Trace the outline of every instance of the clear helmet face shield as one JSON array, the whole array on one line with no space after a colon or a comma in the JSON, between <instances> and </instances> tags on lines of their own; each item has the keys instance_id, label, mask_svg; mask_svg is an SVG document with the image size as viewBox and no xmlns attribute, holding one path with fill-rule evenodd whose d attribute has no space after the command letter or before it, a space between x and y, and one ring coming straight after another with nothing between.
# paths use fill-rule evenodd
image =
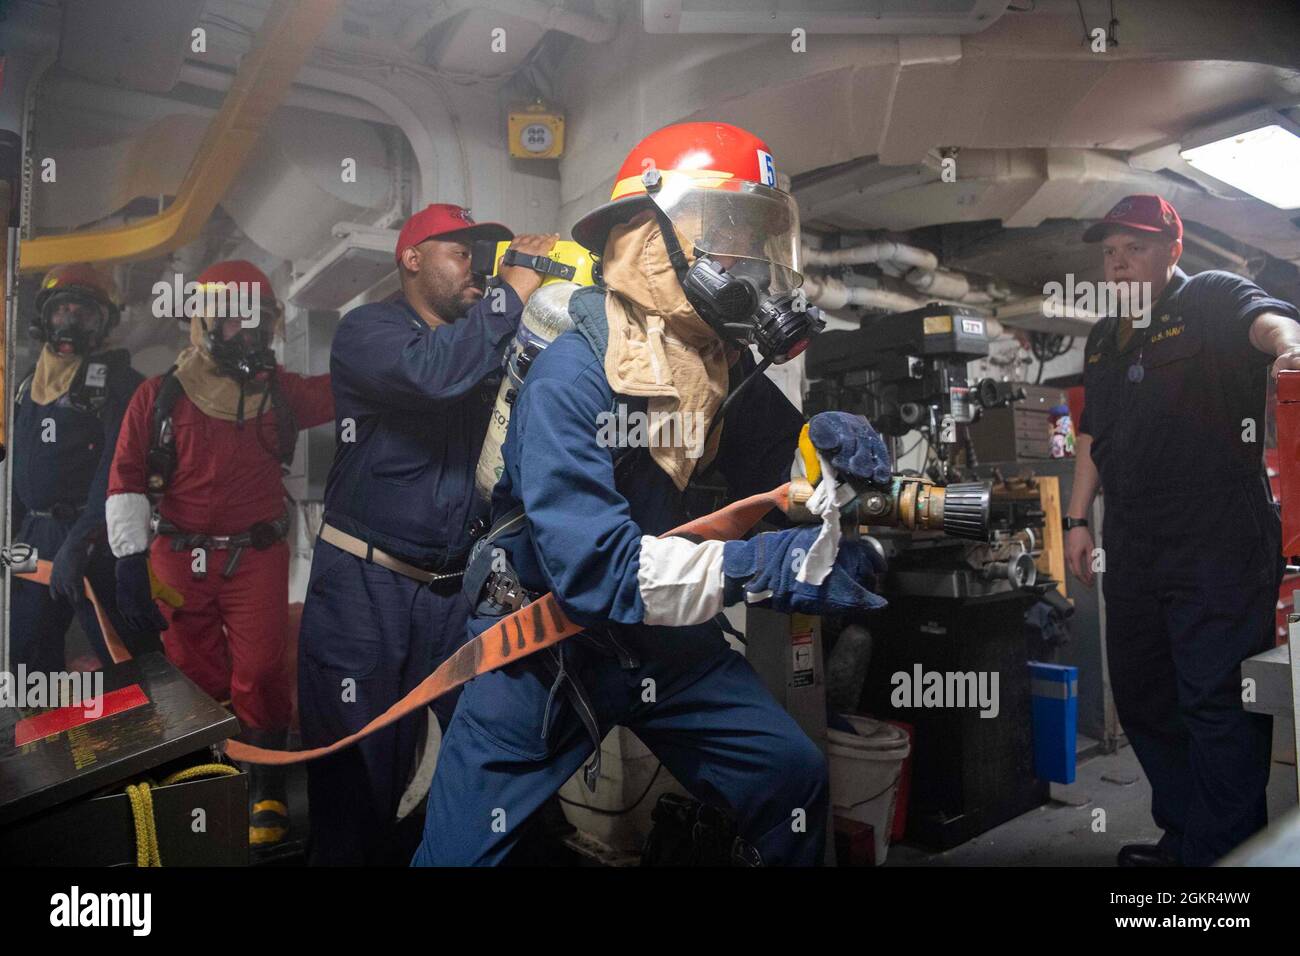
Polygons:
<instances>
[{"instance_id":1,"label":"clear helmet face shield","mask_svg":"<svg viewBox=\"0 0 1300 956\"><path fill-rule=\"evenodd\" d=\"M717 178L699 173L664 172L662 186L652 194L653 200L668 217L684 241L703 254L720 261L728 271L751 282L761 293L774 295L792 291L802 284L799 214L793 197L781 190L749 181Z\"/></svg>"}]
</instances>

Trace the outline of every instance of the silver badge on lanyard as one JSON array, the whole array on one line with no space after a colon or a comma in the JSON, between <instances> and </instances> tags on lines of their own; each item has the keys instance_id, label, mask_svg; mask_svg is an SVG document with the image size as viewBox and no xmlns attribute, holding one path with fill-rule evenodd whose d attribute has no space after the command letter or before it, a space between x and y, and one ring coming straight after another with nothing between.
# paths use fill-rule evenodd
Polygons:
<instances>
[{"instance_id":1,"label":"silver badge on lanyard","mask_svg":"<svg viewBox=\"0 0 1300 956\"><path fill-rule=\"evenodd\" d=\"M1127 374L1128 380L1132 383L1138 383L1143 380L1145 371L1143 365L1135 363L1128 368Z\"/></svg>"}]
</instances>

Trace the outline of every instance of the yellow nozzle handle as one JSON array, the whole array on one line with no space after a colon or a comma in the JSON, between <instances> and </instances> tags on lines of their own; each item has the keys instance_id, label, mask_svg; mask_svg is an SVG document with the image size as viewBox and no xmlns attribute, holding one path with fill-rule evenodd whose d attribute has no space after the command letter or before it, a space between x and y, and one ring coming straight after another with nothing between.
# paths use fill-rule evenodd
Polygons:
<instances>
[{"instance_id":1,"label":"yellow nozzle handle","mask_svg":"<svg viewBox=\"0 0 1300 956\"><path fill-rule=\"evenodd\" d=\"M798 449L804 468L806 478L812 486L816 486L821 478L820 464L815 447L813 445L809 436L809 425L805 422L799 434Z\"/></svg>"}]
</instances>

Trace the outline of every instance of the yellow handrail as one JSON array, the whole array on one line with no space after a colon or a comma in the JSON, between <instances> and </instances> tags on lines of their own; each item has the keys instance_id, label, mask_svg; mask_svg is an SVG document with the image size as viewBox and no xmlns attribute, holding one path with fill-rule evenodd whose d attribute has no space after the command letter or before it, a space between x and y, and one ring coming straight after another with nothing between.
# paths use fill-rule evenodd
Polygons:
<instances>
[{"instance_id":1,"label":"yellow handrail","mask_svg":"<svg viewBox=\"0 0 1300 956\"><path fill-rule=\"evenodd\" d=\"M220 110L213 118L172 204L160 214L129 225L42 237L20 243L20 271L42 271L60 263L84 261L117 261L153 257L173 250L195 239L241 168L322 32L337 12L343 0L276 0L268 12L249 52L244 56Z\"/></svg>"}]
</instances>

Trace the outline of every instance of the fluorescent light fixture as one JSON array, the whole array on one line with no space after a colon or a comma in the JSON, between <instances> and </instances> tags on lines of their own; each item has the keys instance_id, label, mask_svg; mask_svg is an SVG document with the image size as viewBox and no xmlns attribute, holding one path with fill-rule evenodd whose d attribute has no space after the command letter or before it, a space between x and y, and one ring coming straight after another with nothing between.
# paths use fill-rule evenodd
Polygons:
<instances>
[{"instance_id":1,"label":"fluorescent light fixture","mask_svg":"<svg viewBox=\"0 0 1300 956\"><path fill-rule=\"evenodd\" d=\"M1199 130L1185 139L1180 150L1181 157L1192 166L1210 176L1281 209L1300 209L1300 128L1274 110L1264 109Z\"/></svg>"},{"instance_id":2,"label":"fluorescent light fixture","mask_svg":"<svg viewBox=\"0 0 1300 956\"><path fill-rule=\"evenodd\" d=\"M973 34L984 30L1004 15L1011 0L767 0L761 4L751 0L641 0L643 29L648 33L719 34L788 34L797 27L811 34Z\"/></svg>"}]
</instances>

